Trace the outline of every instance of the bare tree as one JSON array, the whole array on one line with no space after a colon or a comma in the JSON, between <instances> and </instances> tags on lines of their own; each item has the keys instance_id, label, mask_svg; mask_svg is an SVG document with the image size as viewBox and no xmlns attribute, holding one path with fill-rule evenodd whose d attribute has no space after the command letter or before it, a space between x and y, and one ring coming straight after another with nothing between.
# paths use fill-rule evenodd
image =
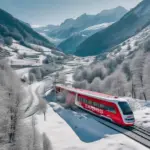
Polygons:
<instances>
[{"instance_id":1,"label":"bare tree","mask_svg":"<svg viewBox=\"0 0 150 150\"><path fill-rule=\"evenodd\" d=\"M46 121L46 114L47 108L47 104L46 100L45 100L39 96L38 95L39 99L39 102L37 107L38 111L38 112L43 113L44 117L44 121Z\"/></svg>"}]
</instances>

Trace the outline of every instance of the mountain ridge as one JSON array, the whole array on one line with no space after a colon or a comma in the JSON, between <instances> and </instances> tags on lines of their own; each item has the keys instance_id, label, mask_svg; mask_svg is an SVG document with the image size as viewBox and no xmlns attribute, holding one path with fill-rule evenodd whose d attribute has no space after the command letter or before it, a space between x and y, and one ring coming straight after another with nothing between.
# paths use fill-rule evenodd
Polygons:
<instances>
[{"instance_id":1,"label":"mountain ridge","mask_svg":"<svg viewBox=\"0 0 150 150\"><path fill-rule=\"evenodd\" d=\"M90 15L85 13L75 19L70 18L65 20L64 22L60 24L57 28L53 30L48 32L47 30L46 34L49 36L55 38L65 39L70 37L71 36L75 33L80 31L90 26L107 22L107 23L112 22L114 22L120 19L127 11L124 7L119 6L117 7L112 9L104 10L106 11L101 11L102 13L103 14L99 13L95 15ZM120 15L117 15L117 11L118 13ZM35 29L36 31L39 29Z\"/></svg>"},{"instance_id":2,"label":"mountain ridge","mask_svg":"<svg viewBox=\"0 0 150 150\"><path fill-rule=\"evenodd\" d=\"M75 55L82 56L96 55L104 52L109 50L112 47L120 43L125 40L134 35L140 31L148 25L149 25L150 21L149 17L150 13L150 1L148 0L144 0L134 8L132 9L126 14L117 22L110 26L106 29L95 34L90 37L77 47L77 49L75 53Z\"/></svg>"},{"instance_id":3,"label":"mountain ridge","mask_svg":"<svg viewBox=\"0 0 150 150\"><path fill-rule=\"evenodd\" d=\"M2 9L0 9L0 19L1 17L0 24L0 38L2 39L6 37L11 37L16 40L19 41L26 41L37 44L44 44L42 45L53 47L54 45L45 38L31 28L28 23L26 23L14 17L10 14L4 10Z\"/></svg>"}]
</instances>

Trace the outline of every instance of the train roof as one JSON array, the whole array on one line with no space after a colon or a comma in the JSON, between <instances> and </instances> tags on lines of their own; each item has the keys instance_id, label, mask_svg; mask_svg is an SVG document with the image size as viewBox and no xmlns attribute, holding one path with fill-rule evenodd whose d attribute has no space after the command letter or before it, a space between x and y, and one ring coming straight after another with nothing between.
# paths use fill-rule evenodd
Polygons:
<instances>
[{"instance_id":1,"label":"train roof","mask_svg":"<svg viewBox=\"0 0 150 150\"><path fill-rule=\"evenodd\" d=\"M75 88L69 86L69 87L61 85L56 85L56 86L67 90L73 92L83 95L84 95L95 98L100 99L106 100L112 102L126 101L128 101L124 99L116 96L105 94L97 92L87 90Z\"/></svg>"}]
</instances>

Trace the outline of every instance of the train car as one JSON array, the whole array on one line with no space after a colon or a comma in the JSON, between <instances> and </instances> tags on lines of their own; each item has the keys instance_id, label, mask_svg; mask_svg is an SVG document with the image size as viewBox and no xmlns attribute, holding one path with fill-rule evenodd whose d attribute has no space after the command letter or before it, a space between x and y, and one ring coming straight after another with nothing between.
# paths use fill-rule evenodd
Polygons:
<instances>
[{"instance_id":1,"label":"train car","mask_svg":"<svg viewBox=\"0 0 150 150\"><path fill-rule=\"evenodd\" d=\"M114 96L96 92L80 89L78 89L70 87L66 87L61 85L57 85L56 87L56 91L59 92L65 90L68 92L66 101L73 100L75 104L76 105L81 108L94 114L95 115L108 119L117 124L123 126L133 126L135 121L133 113L128 103L125 99Z\"/></svg>"}]
</instances>

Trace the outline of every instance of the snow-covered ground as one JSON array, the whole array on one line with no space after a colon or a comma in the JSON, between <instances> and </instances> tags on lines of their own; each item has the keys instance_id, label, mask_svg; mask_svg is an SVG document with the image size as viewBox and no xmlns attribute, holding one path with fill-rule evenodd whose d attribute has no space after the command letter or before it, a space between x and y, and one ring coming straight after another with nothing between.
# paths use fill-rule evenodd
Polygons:
<instances>
[{"instance_id":1,"label":"snow-covered ground","mask_svg":"<svg viewBox=\"0 0 150 150\"><path fill-rule=\"evenodd\" d=\"M109 149L116 150L122 149L120 150L146 150L148 149L138 143L119 133L101 124L92 118L85 114L81 114L70 110L67 110L63 108L59 105L55 103L50 103L50 105L48 109L46 117L46 121L43 120L43 115L37 115L37 122L38 122L37 126L39 130L41 133L45 132L51 141L53 148L53 149L62 150L92 150L90 149L99 150L105 150Z\"/></svg>"},{"instance_id":2,"label":"snow-covered ground","mask_svg":"<svg viewBox=\"0 0 150 150\"><path fill-rule=\"evenodd\" d=\"M46 121L44 121L43 114L36 114L35 116L37 119L36 124L37 122L36 126L42 134L44 131L49 138L52 144L53 150L103 150L147 150L147 148L125 136L103 125L98 122L93 118L85 113L75 112L69 109L65 109L58 104L53 102L49 103L47 112L46 117ZM52 74L48 74L43 80L34 82L30 86L25 84L25 88L28 93L27 101L28 105L29 103L31 108L27 109L26 116L34 115L39 99L39 95L45 95L45 92L49 93L51 91L52 83ZM27 68L23 68L15 70L20 77L27 74L32 67L32 66L36 64L40 67L42 59L44 58L46 54L51 54L51 49L40 47L43 49L43 53L41 53L31 50L31 53L29 49L21 46L19 48L21 52L27 51L29 55L35 55L39 56L36 60L32 58L25 59L21 60L16 57L15 53L12 48L7 48L8 51L10 51L12 56L8 59L13 61L16 64L21 66L22 64L27 65L25 64L30 64L31 66ZM59 65L64 66L63 70L57 71L61 74L65 74L67 78L67 83L73 83L73 79L72 76L75 70L75 68L81 65L85 66L88 65L94 61L94 57L90 57L82 58L73 56L72 59L69 59L62 64ZM140 125L149 129L150 129L150 104L142 101L141 102L137 101L137 107L134 112L136 120L136 124ZM49 101L53 101L51 98ZM129 101L133 104L134 102Z\"/></svg>"}]
</instances>

